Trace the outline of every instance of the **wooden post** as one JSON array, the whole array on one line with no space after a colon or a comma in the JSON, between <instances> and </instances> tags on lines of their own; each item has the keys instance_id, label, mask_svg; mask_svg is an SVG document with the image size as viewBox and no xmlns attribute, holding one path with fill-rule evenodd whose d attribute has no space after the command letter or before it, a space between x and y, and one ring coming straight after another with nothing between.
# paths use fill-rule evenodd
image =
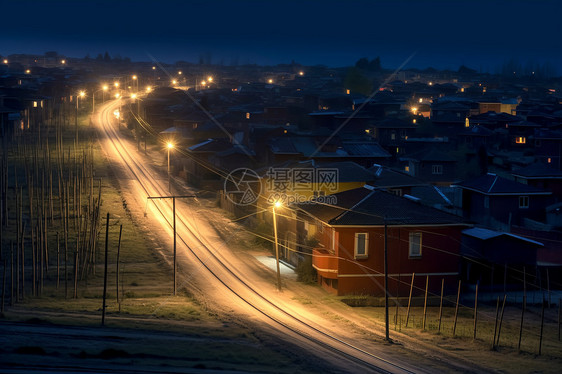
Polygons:
<instances>
[{"instance_id":1,"label":"wooden post","mask_svg":"<svg viewBox=\"0 0 562 374\"><path fill-rule=\"evenodd\" d=\"M410 312L412 296L415 273L412 273L412 276L410 289L408 303L407 313L405 326L407 329L408 325Z\"/></svg>"},{"instance_id":2,"label":"wooden post","mask_svg":"<svg viewBox=\"0 0 562 374\"><path fill-rule=\"evenodd\" d=\"M543 338L544 322L544 321L545 301L543 296L542 304L541 315L541 321L540 336L538 353L539 357L542 353L542 342Z\"/></svg>"},{"instance_id":3,"label":"wooden post","mask_svg":"<svg viewBox=\"0 0 562 374\"><path fill-rule=\"evenodd\" d=\"M107 278L108 256L108 243L109 221L110 215L108 211L107 216L106 230L105 247L105 254L104 277L103 297L102 310L102 319L101 323L103 327L105 324L106 300L107 282Z\"/></svg>"},{"instance_id":4,"label":"wooden post","mask_svg":"<svg viewBox=\"0 0 562 374\"><path fill-rule=\"evenodd\" d=\"M440 297L439 318L438 327L438 331L440 334L442 319L443 302L444 286L444 278L442 278L441 292Z\"/></svg>"},{"instance_id":5,"label":"wooden post","mask_svg":"<svg viewBox=\"0 0 562 374\"><path fill-rule=\"evenodd\" d=\"M496 347L499 347L500 338L502 325L504 313L505 306L506 300L507 295L505 293L504 295L501 312L499 323L497 338Z\"/></svg>"},{"instance_id":6,"label":"wooden post","mask_svg":"<svg viewBox=\"0 0 562 374\"><path fill-rule=\"evenodd\" d=\"M562 304L562 299L559 298L558 301L558 341L560 341L560 304Z\"/></svg>"},{"instance_id":7,"label":"wooden post","mask_svg":"<svg viewBox=\"0 0 562 374\"><path fill-rule=\"evenodd\" d=\"M521 351L521 346L522 334L523 328L524 316L526 305L526 295L524 295L522 301L522 310L520 324L519 338L518 345L518 351Z\"/></svg>"},{"instance_id":8,"label":"wooden post","mask_svg":"<svg viewBox=\"0 0 562 374\"><path fill-rule=\"evenodd\" d=\"M57 276L56 285L56 289L58 289L60 285L60 244L59 233L57 230L56 234L57 248L57 272L56 270Z\"/></svg>"},{"instance_id":9,"label":"wooden post","mask_svg":"<svg viewBox=\"0 0 562 374\"><path fill-rule=\"evenodd\" d=\"M561 310L562 298L559 298L558 309L558 341L562 340L561 339Z\"/></svg>"},{"instance_id":10,"label":"wooden post","mask_svg":"<svg viewBox=\"0 0 562 374\"><path fill-rule=\"evenodd\" d=\"M499 295L497 298L496 312L495 323L494 333L492 341L492 350L495 350L495 344L497 331L498 323L499 304Z\"/></svg>"},{"instance_id":11,"label":"wooden post","mask_svg":"<svg viewBox=\"0 0 562 374\"><path fill-rule=\"evenodd\" d=\"M4 259L3 266L3 271L2 290L2 296L0 312L3 313L4 313L5 298L6 288L6 277L7 261L8 260Z\"/></svg>"},{"instance_id":12,"label":"wooden post","mask_svg":"<svg viewBox=\"0 0 562 374\"><path fill-rule=\"evenodd\" d=\"M551 297L550 286L549 269L550 268L546 267L547 286L547 294L548 300L547 298L548 303L548 307L550 310L551 304Z\"/></svg>"},{"instance_id":13,"label":"wooden post","mask_svg":"<svg viewBox=\"0 0 562 374\"><path fill-rule=\"evenodd\" d=\"M453 338L455 335L457 322L458 316L459 305L461 288L461 280L459 280L458 287L457 297L456 302L455 315L454 319L453 332Z\"/></svg>"},{"instance_id":14,"label":"wooden post","mask_svg":"<svg viewBox=\"0 0 562 374\"><path fill-rule=\"evenodd\" d=\"M478 294L479 282L477 282L475 292L474 311L474 325L473 340L476 340L477 328L478 307Z\"/></svg>"},{"instance_id":15,"label":"wooden post","mask_svg":"<svg viewBox=\"0 0 562 374\"><path fill-rule=\"evenodd\" d=\"M122 229L123 225L120 225L120 229L118 243L117 251L116 270L116 298L119 308L119 312L121 308L121 307L119 295L119 265L120 249L121 243Z\"/></svg>"},{"instance_id":16,"label":"wooden post","mask_svg":"<svg viewBox=\"0 0 562 374\"><path fill-rule=\"evenodd\" d=\"M426 328L426 317L427 307L428 289L429 275L426 275L426 284L425 291L424 306L423 319L422 326L422 330L425 330Z\"/></svg>"}]
</instances>

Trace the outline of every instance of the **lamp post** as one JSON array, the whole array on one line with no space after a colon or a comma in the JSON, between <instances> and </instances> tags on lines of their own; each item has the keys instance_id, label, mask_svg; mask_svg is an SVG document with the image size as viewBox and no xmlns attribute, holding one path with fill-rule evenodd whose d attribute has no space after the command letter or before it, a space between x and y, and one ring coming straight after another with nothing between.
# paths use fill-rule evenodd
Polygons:
<instances>
[{"instance_id":1,"label":"lamp post","mask_svg":"<svg viewBox=\"0 0 562 374\"><path fill-rule=\"evenodd\" d=\"M105 91L109 90L107 85L103 85L101 89L94 91L92 95L92 115L95 111L95 93L102 91L102 104L105 100Z\"/></svg>"},{"instance_id":2,"label":"lamp post","mask_svg":"<svg viewBox=\"0 0 562 374\"><path fill-rule=\"evenodd\" d=\"M281 207L281 202L277 201L272 205L273 221L274 230L275 244L276 261L277 281L277 287L280 292L281 290L281 284L280 271L279 258L278 237L277 230L276 213L275 208L277 208Z\"/></svg>"},{"instance_id":3,"label":"lamp post","mask_svg":"<svg viewBox=\"0 0 562 374\"><path fill-rule=\"evenodd\" d=\"M168 142L167 145L167 167L168 181L169 191L171 191L171 185L170 168L170 150L173 149L174 145L170 142Z\"/></svg>"}]
</instances>

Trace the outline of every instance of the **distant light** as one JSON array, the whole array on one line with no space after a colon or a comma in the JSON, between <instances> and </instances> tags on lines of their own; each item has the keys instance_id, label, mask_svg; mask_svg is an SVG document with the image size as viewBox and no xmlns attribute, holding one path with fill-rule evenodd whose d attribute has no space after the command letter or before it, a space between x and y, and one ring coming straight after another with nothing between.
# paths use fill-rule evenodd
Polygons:
<instances>
[{"instance_id":1,"label":"distant light","mask_svg":"<svg viewBox=\"0 0 562 374\"><path fill-rule=\"evenodd\" d=\"M418 110L418 108L416 107L412 107L411 110L414 115L416 115Z\"/></svg>"},{"instance_id":2,"label":"distant light","mask_svg":"<svg viewBox=\"0 0 562 374\"><path fill-rule=\"evenodd\" d=\"M213 81L213 77L211 76L210 76L207 78L208 82L212 82Z\"/></svg>"},{"instance_id":3,"label":"distant light","mask_svg":"<svg viewBox=\"0 0 562 374\"><path fill-rule=\"evenodd\" d=\"M28 69L24 72L27 74L30 74L31 73L30 69Z\"/></svg>"},{"instance_id":4,"label":"distant light","mask_svg":"<svg viewBox=\"0 0 562 374\"><path fill-rule=\"evenodd\" d=\"M466 91L465 90L463 86L460 90L462 92Z\"/></svg>"},{"instance_id":5,"label":"distant light","mask_svg":"<svg viewBox=\"0 0 562 374\"><path fill-rule=\"evenodd\" d=\"M118 93L116 93L115 96L116 99L120 98L120 94Z\"/></svg>"},{"instance_id":6,"label":"distant light","mask_svg":"<svg viewBox=\"0 0 562 374\"><path fill-rule=\"evenodd\" d=\"M431 86L433 85L433 82L429 82L428 85Z\"/></svg>"},{"instance_id":7,"label":"distant light","mask_svg":"<svg viewBox=\"0 0 562 374\"><path fill-rule=\"evenodd\" d=\"M119 87L119 82L115 81L117 82L114 82L114 86L117 87Z\"/></svg>"},{"instance_id":8,"label":"distant light","mask_svg":"<svg viewBox=\"0 0 562 374\"><path fill-rule=\"evenodd\" d=\"M136 74L135 76L134 74L132 77L133 80L136 80L137 78Z\"/></svg>"},{"instance_id":9,"label":"distant light","mask_svg":"<svg viewBox=\"0 0 562 374\"><path fill-rule=\"evenodd\" d=\"M178 71L178 74L181 75L182 75L182 71Z\"/></svg>"},{"instance_id":10,"label":"distant light","mask_svg":"<svg viewBox=\"0 0 562 374\"><path fill-rule=\"evenodd\" d=\"M105 91L109 90L108 89L108 85L104 84L106 85L103 85L102 89Z\"/></svg>"},{"instance_id":11,"label":"distant light","mask_svg":"<svg viewBox=\"0 0 562 374\"><path fill-rule=\"evenodd\" d=\"M85 92L84 91L80 91L79 93L80 97L84 98L83 97L85 96Z\"/></svg>"},{"instance_id":12,"label":"distant light","mask_svg":"<svg viewBox=\"0 0 562 374\"><path fill-rule=\"evenodd\" d=\"M349 95L350 93L350 89L346 89L346 94Z\"/></svg>"},{"instance_id":13,"label":"distant light","mask_svg":"<svg viewBox=\"0 0 562 374\"><path fill-rule=\"evenodd\" d=\"M365 133L369 134L370 133L370 129L365 129Z\"/></svg>"},{"instance_id":14,"label":"distant light","mask_svg":"<svg viewBox=\"0 0 562 374\"><path fill-rule=\"evenodd\" d=\"M4 59L3 62L4 64L8 64L8 60L6 59Z\"/></svg>"},{"instance_id":15,"label":"distant light","mask_svg":"<svg viewBox=\"0 0 562 374\"><path fill-rule=\"evenodd\" d=\"M206 81L204 79L201 83L201 85L205 86L206 85Z\"/></svg>"},{"instance_id":16,"label":"distant light","mask_svg":"<svg viewBox=\"0 0 562 374\"><path fill-rule=\"evenodd\" d=\"M414 118L412 121L413 124L416 124L417 120Z\"/></svg>"},{"instance_id":17,"label":"distant light","mask_svg":"<svg viewBox=\"0 0 562 374\"><path fill-rule=\"evenodd\" d=\"M131 94L131 98L134 99L138 98L137 97L137 95L138 94L135 93Z\"/></svg>"},{"instance_id":18,"label":"distant light","mask_svg":"<svg viewBox=\"0 0 562 374\"><path fill-rule=\"evenodd\" d=\"M177 84L177 82L174 78L174 80L172 80L172 84L175 85Z\"/></svg>"},{"instance_id":19,"label":"distant light","mask_svg":"<svg viewBox=\"0 0 562 374\"><path fill-rule=\"evenodd\" d=\"M152 70L156 70L156 67L154 66L152 66Z\"/></svg>"},{"instance_id":20,"label":"distant light","mask_svg":"<svg viewBox=\"0 0 562 374\"><path fill-rule=\"evenodd\" d=\"M302 76L304 75L304 72L303 71L299 71L299 75Z\"/></svg>"},{"instance_id":21,"label":"distant light","mask_svg":"<svg viewBox=\"0 0 562 374\"><path fill-rule=\"evenodd\" d=\"M62 65L66 64L66 60L62 59L64 60L61 60L61 64L64 64Z\"/></svg>"},{"instance_id":22,"label":"distant light","mask_svg":"<svg viewBox=\"0 0 562 374\"><path fill-rule=\"evenodd\" d=\"M152 91L152 87L151 86L147 86L146 88L146 92L151 92Z\"/></svg>"},{"instance_id":23,"label":"distant light","mask_svg":"<svg viewBox=\"0 0 562 374\"><path fill-rule=\"evenodd\" d=\"M268 79L268 83L271 84L273 83L273 79Z\"/></svg>"},{"instance_id":24,"label":"distant light","mask_svg":"<svg viewBox=\"0 0 562 374\"><path fill-rule=\"evenodd\" d=\"M422 103L423 99L421 98L419 98L418 102L421 103Z\"/></svg>"}]
</instances>

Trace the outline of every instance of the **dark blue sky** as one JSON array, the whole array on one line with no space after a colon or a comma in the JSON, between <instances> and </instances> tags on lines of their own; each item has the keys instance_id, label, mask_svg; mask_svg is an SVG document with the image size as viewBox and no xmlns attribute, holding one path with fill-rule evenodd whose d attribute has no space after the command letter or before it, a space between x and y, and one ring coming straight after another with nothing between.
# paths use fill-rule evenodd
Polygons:
<instances>
[{"instance_id":1,"label":"dark blue sky","mask_svg":"<svg viewBox=\"0 0 562 374\"><path fill-rule=\"evenodd\" d=\"M421 67L456 68L463 63L477 69L493 71L508 59L514 58L523 63L548 61L562 74L562 30L561 25L562 1L530 1L504 0L500 1L458 0L409 1L405 0L370 1L364 0L270 0L142 1L74 0L36 1L26 0L0 0L0 54L23 53L42 53L51 49L72 56L82 57L89 53L92 57L107 51L112 55L130 56L133 60L149 60L148 53L160 61L171 62L181 59L197 63L201 54L210 54L213 62L274 64L295 61L305 64L323 64L331 66L351 65L359 58L380 56L384 67L395 67L413 53L417 53L408 66Z\"/></svg>"}]
</instances>

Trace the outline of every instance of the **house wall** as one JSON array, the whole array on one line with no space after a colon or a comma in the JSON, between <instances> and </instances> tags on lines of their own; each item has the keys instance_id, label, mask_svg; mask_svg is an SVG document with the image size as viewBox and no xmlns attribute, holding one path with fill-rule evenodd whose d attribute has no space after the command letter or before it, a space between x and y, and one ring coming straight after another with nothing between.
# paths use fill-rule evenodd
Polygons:
<instances>
[{"instance_id":1,"label":"house wall","mask_svg":"<svg viewBox=\"0 0 562 374\"><path fill-rule=\"evenodd\" d=\"M544 210L551 196L533 195L529 195L529 208L519 208L519 195L513 196L509 195L505 196L489 196L489 208L485 208L485 195L466 190L463 190L463 209L468 212L468 218L482 221L490 217L498 221L505 223L517 224L524 218L539 220L544 219ZM523 194L520 196L528 196Z\"/></svg>"},{"instance_id":2,"label":"house wall","mask_svg":"<svg viewBox=\"0 0 562 374\"><path fill-rule=\"evenodd\" d=\"M408 296L412 274L416 273L414 294L421 294L425 288L425 276L429 275L429 287L431 292L440 292L441 278L445 279L447 291L454 290L459 270L459 257L461 233L461 227L451 226L449 227L433 227L407 228L389 227L387 231L388 249L388 271L390 276L389 289L392 295ZM384 227L357 228L335 228L338 246L335 255L337 259L337 288L325 284L324 278L331 275L319 273L319 282L325 288L338 295L363 294L378 296L384 296ZM355 233L368 233L369 240L367 258L361 259L354 259ZM409 232L422 232L422 256L418 258L409 258ZM329 236L325 235L320 237L326 249L330 245Z\"/></svg>"}]
</instances>

